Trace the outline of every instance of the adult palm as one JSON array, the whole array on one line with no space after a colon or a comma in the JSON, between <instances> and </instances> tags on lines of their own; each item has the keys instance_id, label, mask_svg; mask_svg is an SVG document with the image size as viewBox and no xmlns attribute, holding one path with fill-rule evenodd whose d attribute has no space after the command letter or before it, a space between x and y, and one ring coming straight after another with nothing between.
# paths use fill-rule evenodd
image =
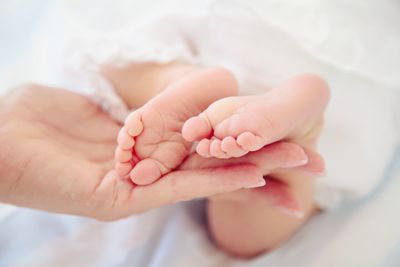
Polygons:
<instances>
[{"instance_id":1,"label":"adult palm","mask_svg":"<svg viewBox=\"0 0 400 267\"><path fill-rule=\"evenodd\" d=\"M211 169L174 171L156 183L145 187L135 187L129 180L120 180L112 170L116 136L120 125L109 117L95 104L85 97L68 91L35 85L27 85L12 91L0 100L0 201L17 205L50 211L82 215L107 220L120 218L166 204L170 203L232 191L259 183L261 178L258 169L251 165L243 165Z\"/></svg>"},{"instance_id":2,"label":"adult palm","mask_svg":"<svg viewBox=\"0 0 400 267\"><path fill-rule=\"evenodd\" d=\"M81 207L83 202L95 209L97 204L89 199L91 193L101 182L106 173L112 168L112 159L115 136L118 129L118 124L111 120L94 104L84 97L67 91L32 85L28 85L13 91L2 100L0 121L1 141L1 170L3 182L2 190L8 190L0 196L6 197L4 201L31 207L45 207L46 210L59 211L59 207L69 201L62 212L76 213L78 209L85 212L89 209Z\"/></svg>"}]
</instances>

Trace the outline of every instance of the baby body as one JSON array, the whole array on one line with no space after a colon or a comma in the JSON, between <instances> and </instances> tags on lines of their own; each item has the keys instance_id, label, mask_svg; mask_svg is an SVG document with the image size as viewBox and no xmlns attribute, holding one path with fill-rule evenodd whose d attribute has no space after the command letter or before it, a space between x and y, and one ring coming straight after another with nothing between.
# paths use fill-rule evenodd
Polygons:
<instances>
[{"instance_id":1,"label":"baby body","mask_svg":"<svg viewBox=\"0 0 400 267\"><path fill-rule=\"evenodd\" d=\"M198 18L197 9L188 8L181 16L171 12L173 16L161 17L149 26L129 31L120 40L112 36L111 48L116 44L118 49L105 49L111 45L105 45L102 53L90 46L86 56L97 63L107 63L110 67L103 73L130 108L138 108L138 112L131 114L119 138L119 147L116 153L118 171L136 183L144 185L153 182L173 168L180 168L179 161L190 152L193 139L200 139L197 151L203 156L215 158L233 157L221 161L233 164L241 163L241 155L266 143L263 149L288 148L273 140L291 141L301 145L306 152L309 162L306 169L315 171L311 174L299 171L299 167L284 171L280 170L267 177L268 185L252 190L248 190L213 198L208 202L209 224L214 237L224 247L235 254L248 255L273 247L287 239L317 209L314 203L314 176L323 172L321 159L313 156L316 138L297 138L307 136L318 136L322 120L305 128L312 129L309 134L300 131L295 133L288 127L277 133L266 135L260 129L233 127L242 134L247 133L238 140L239 134L231 129L223 134L221 127L222 120L237 119L244 105L256 111L255 102L262 102L264 111L270 116L271 110L261 98L227 98L236 94L236 86L225 85L209 72L206 74L193 65L223 66L234 72L240 83L239 94L262 93L268 99L266 91L281 92L282 87L278 82L306 71L321 73L335 86L334 107L328 112L327 129L322 140L322 148L328 158L329 170L328 176L317 181L316 200L321 208L334 208L344 199L353 199L369 193L379 180L385 156L376 156L375 150L389 147L393 140L390 129L382 131L378 142L373 135L376 128L388 129L388 122L373 114L371 106L378 107L378 93L363 91L370 83L370 79L381 82L387 72L377 72L378 61L373 60L375 53L368 53L362 58L354 44L371 44L363 40L349 40L348 47L341 48L335 41L343 40L336 35L346 29L352 38L364 37L362 29L353 30L351 22L356 19L350 11L349 27L338 32L316 31L314 27L327 21L334 25L335 19L343 17L328 13L323 16L313 16L313 6L298 4L301 11L293 9L292 3L288 1L277 7L273 1L263 1L256 4L239 1L216 1L206 12L207 16ZM160 124L156 124L147 111L162 106L161 115L168 114L171 99L166 100L173 95L174 112L182 110L175 96L185 95L182 84L189 84L192 89L197 87L193 80L201 80L202 75L210 78L210 83L200 85L203 94L198 95L202 102L196 109L187 108L185 114L176 121L172 115L172 127L160 114L155 114L158 121L170 125L170 129L158 131ZM277 181L284 181L290 192L302 199L302 210L293 200L290 204L275 200L271 206L272 188L283 189ZM281 119L294 115L293 126L312 117L294 109L278 109ZM354 109L355 102L347 100L353 97L362 98L366 104ZM260 142L243 149L240 145L249 138ZM350 70L358 75L359 83L353 83L348 74ZM309 14L303 24L297 22L298 14ZM324 84L319 77L309 75L313 84ZM254 117L264 113L257 110L257 114L240 126L250 126ZM309 106L323 110L323 100ZM369 114L369 124L363 124L359 118ZM299 215L305 213L302 219L287 218L287 214ZM225 73L222 77L233 84L230 73ZM165 62L183 62L199 63L191 65ZM214 92L212 83L219 88L220 93ZM275 190L276 194L282 196L285 190ZM283 224L287 219L290 225L289 230ZM225 245L243 245L239 249ZM369 66L374 66L373 76L369 70ZM130 124L134 129L129 133L127 128ZM139 62L159 62L155 64L145 64ZM368 148L370 153L358 153ZM287 208L275 212L278 206ZM263 197L255 192L265 191ZM143 76L143 69L151 74ZM271 218L276 218L276 224L271 223ZM212 92L207 99L205 91ZM287 107L292 103L281 101ZM370 33L365 30L365 36L370 37ZM212 128L213 134L205 135ZM247 100L255 105L244 104ZM144 104L157 95L149 104ZM117 70L115 66L126 66ZM357 164L363 168L353 168ZM274 143L269 145L268 138ZM160 137L165 132L170 134ZM294 111L289 114L283 111ZM135 78L129 79L123 75Z\"/></svg>"},{"instance_id":2,"label":"baby body","mask_svg":"<svg viewBox=\"0 0 400 267\"><path fill-rule=\"evenodd\" d=\"M196 151L199 156L206 158L214 158L225 165L244 163L240 161L247 153L266 149L274 150L287 149L284 142L293 142L304 148L303 155L286 170L277 170L269 174L257 189L243 190L213 197L208 202L208 216L210 231L218 244L227 251L238 256L252 256L279 245L290 237L317 209L313 201L314 178L323 172L323 163L314 150L322 124L324 111L329 99L329 90L327 85L318 75L308 74L299 75L285 81L272 90L262 95L242 96L235 96L238 90L236 79L231 72L223 68L201 68L186 65L172 64L162 68L164 73L173 73L170 78L164 74L152 77L166 80L160 93L129 115L119 133L116 151L116 169L122 179L131 179L136 185L141 186L156 182L169 172L181 167L183 160L189 156L193 142L199 141L196 145ZM212 167L204 165L197 168ZM112 79L112 74L105 72Z\"/></svg>"}]
</instances>

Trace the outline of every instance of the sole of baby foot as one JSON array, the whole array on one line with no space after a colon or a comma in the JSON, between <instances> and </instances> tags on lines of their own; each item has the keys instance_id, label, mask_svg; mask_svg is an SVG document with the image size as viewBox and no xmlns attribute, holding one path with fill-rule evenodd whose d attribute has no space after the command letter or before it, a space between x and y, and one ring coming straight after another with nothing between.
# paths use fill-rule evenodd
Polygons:
<instances>
[{"instance_id":1,"label":"sole of baby foot","mask_svg":"<svg viewBox=\"0 0 400 267\"><path fill-rule=\"evenodd\" d=\"M329 86L319 77L312 74L303 74L295 77L284 82L271 91L261 96L253 96L230 98L217 101L201 114L188 120L185 124L183 130L183 136L188 140L199 140L196 152L204 157L214 157L219 158L240 157L251 151L256 151L267 145L282 139L289 140L299 140L312 138L319 134L319 130L321 126L323 114L329 100Z\"/></svg>"},{"instance_id":2,"label":"sole of baby foot","mask_svg":"<svg viewBox=\"0 0 400 267\"><path fill-rule=\"evenodd\" d=\"M231 97L227 97L216 101L207 107L206 111L199 114L188 119L184 124L182 128L182 135L186 141L191 142L205 138L211 138L213 135L213 129L216 124L228 117L236 111L236 109L243 105L247 101L249 101L253 98L249 97L240 97L235 96Z\"/></svg>"},{"instance_id":3,"label":"sole of baby foot","mask_svg":"<svg viewBox=\"0 0 400 267\"><path fill-rule=\"evenodd\" d=\"M132 169L133 165L133 160L132 149L135 143L134 139L128 132L127 127L122 127L118 133L117 142L117 147L114 154L115 162L115 169L118 175L122 177L127 176Z\"/></svg>"},{"instance_id":4,"label":"sole of baby foot","mask_svg":"<svg viewBox=\"0 0 400 267\"><path fill-rule=\"evenodd\" d=\"M118 147L115 155L117 172L122 176L129 176L136 185L144 185L151 184L164 174L174 167L173 165L167 165L171 162L178 162L183 154L189 153L189 145L179 136L179 132L172 130L166 133L163 129L168 129L166 122L168 123L168 119L163 117L159 112L151 107L144 107L132 113L126 118L124 127L121 130L118 141ZM165 151L168 154L168 151L175 151L175 155L164 155Z\"/></svg>"},{"instance_id":5,"label":"sole of baby foot","mask_svg":"<svg viewBox=\"0 0 400 267\"><path fill-rule=\"evenodd\" d=\"M236 80L229 71L221 68L211 68L194 71L186 77L171 82L163 92L151 100L141 108L128 115L118 137L118 147L115 155L117 172L122 176L129 176L135 184L142 185L150 184L181 164L190 151L191 143L183 138L181 132L184 122L191 117L197 115L212 103L221 98L236 94L237 90ZM136 161L131 160L134 156L138 157Z\"/></svg>"}]
</instances>

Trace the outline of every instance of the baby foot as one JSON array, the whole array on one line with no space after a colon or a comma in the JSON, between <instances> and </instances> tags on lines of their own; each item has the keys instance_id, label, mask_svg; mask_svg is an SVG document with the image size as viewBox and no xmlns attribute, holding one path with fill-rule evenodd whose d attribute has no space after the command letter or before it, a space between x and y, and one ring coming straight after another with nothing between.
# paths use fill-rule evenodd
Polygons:
<instances>
[{"instance_id":1,"label":"baby foot","mask_svg":"<svg viewBox=\"0 0 400 267\"><path fill-rule=\"evenodd\" d=\"M184 140L181 134L182 126L187 119L201 112L214 101L237 93L237 86L235 78L228 70L218 68L199 70L194 71L187 76L171 82L163 92L151 100L139 109L133 112L126 118L125 125L121 128L118 138L118 145L115 155L117 172L122 176L129 175L133 182L139 185L150 184L179 165L191 150L191 143Z\"/></svg>"},{"instance_id":2,"label":"baby foot","mask_svg":"<svg viewBox=\"0 0 400 267\"><path fill-rule=\"evenodd\" d=\"M300 140L304 141L316 136L322 126L322 116L329 99L329 89L327 84L318 76L310 74L303 74L286 81L273 90L261 96L230 97L219 100L212 104L201 114L186 121L182 129L182 136L188 141L199 140L196 150L201 156L223 158L240 157L251 151L256 151L267 145L282 139Z\"/></svg>"}]
</instances>

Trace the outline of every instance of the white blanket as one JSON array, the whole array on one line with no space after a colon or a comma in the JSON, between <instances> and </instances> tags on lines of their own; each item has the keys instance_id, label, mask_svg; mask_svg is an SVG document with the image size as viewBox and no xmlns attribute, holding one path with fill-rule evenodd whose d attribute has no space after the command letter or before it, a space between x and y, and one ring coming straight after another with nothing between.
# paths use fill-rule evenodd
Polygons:
<instances>
[{"instance_id":1,"label":"white blanket","mask_svg":"<svg viewBox=\"0 0 400 267\"><path fill-rule=\"evenodd\" d=\"M397 211L397 204L400 200L399 192L400 184L400 152L388 167L386 177L374 193L360 202L349 203L338 210L320 214L314 218L284 246L260 257L249 261L242 261L229 258L212 245L206 233L201 208L202 202L181 204L153 211L146 214L111 223L103 223L92 220L70 216L48 214L24 209L12 209L0 219L0 266L89 266L93 267L128 266L150 266L154 267L177 266L211 267L226 266L323 267L337 266L348 267L360 266L367 267L392 267L400 265L400 215Z\"/></svg>"}]
</instances>

